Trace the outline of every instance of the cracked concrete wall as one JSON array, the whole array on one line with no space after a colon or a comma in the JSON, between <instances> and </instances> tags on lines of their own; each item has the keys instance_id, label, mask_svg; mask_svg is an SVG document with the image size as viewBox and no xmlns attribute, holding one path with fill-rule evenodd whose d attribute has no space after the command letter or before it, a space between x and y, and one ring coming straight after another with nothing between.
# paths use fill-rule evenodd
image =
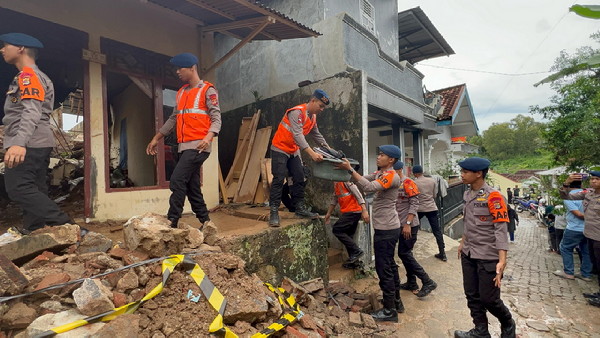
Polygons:
<instances>
[{"instance_id":1,"label":"cracked concrete wall","mask_svg":"<svg viewBox=\"0 0 600 338\"><path fill-rule=\"evenodd\" d=\"M286 110L298 104L307 102L315 89L320 88L326 91L330 95L331 103L317 118L319 129L331 147L342 150L349 157L361 160L363 152L363 144L362 121L363 108L362 101L362 75L359 71L350 73L341 73L305 87L300 88L226 112L222 116L224 126L219 137L221 146L219 156L221 167L225 177L232 164L235 155L234 151L241 123L243 117L251 116L257 109L261 109L262 113L258 129L269 125L273 127L272 138ZM332 188L332 184L328 181L312 178L308 182L306 190L306 201L314 209L324 213L327 209ZM308 136L307 141L312 145L312 139ZM305 163L312 160L308 158L303 158ZM268 152L266 157L271 157Z\"/></svg>"}]
</instances>

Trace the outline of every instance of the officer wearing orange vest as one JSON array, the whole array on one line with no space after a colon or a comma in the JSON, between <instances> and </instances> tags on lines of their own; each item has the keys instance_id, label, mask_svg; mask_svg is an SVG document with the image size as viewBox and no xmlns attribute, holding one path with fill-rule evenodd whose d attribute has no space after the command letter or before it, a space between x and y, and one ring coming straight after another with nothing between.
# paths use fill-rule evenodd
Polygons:
<instances>
[{"instance_id":1,"label":"officer wearing orange vest","mask_svg":"<svg viewBox=\"0 0 600 338\"><path fill-rule=\"evenodd\" d=\"M352 237L356 231L360 219L362 218L364 222L369 223L369 216L363 196L356 185L351 182L334 182L334 191L329 208L325 217L325 224L329 224L331 215L334 210L336 205L339 204L342 215L332 227L333 234L340 240L347 250L349 258L345 263L350 264L355 263L364 253L354 241Z\"/></svg>"},{"instance_id":2,"label":"officer wearing orange vest","mask_svg":"<svg viewBox=\"0 0 600 338\"><path fill-rule=\"evenodd\" d=\"M301 217L314 218L318 215L309 211L304 202L304 194L305 182L303 166L299 150L305 151L313 161L319 162L323 160L323 156L317 153L310 147L305 138L306 135L311 135L317 144L329 148L324 138L319 131L316 119L317 115L322 112L329 103L329 97L323 90L317 89L308 103L302 104L287 110L280 123L272 141L271 154L273 179L270 194L270 212L269 225L275 227L280 225L278 210L281 200L283 185L288 170L293 180L293 184L290 190L292 199L292 203L295 208L295 214Z\"/></svg>"},{"instance_id":3,"label":"officer wearing orange vest","mask_svg":"<svg viewBox=\"0 0 600 338\"><path fill-rule=\"evenodd\" d=\"M173 57L169 62L177 67L177 74L182 81L187 83L179 89L176 98L176 106L172 114L147 146L146 152L150 155L156 155L158 141L176 129L178 144L179 159L170 179L170 188L172 192L169 202L170 206L167 215L172 227L177 227L178 221L182 214L186 195L196 216L202 224L210 220L205 202L201 190L200 169L205 160L209 157L213 138L221 131L221 114L218 99L218 94L213 84L200 79L197 69L198 60L196 56L190 53L183 53Z\"/></svg>"}]
</instances>

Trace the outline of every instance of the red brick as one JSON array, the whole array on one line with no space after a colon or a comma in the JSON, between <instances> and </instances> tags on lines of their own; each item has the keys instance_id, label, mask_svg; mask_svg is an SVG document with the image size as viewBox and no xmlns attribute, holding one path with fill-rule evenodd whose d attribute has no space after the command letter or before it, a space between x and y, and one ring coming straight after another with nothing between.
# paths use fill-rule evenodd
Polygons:
<instances>
[{"instance_id":1,"label":"red brick","mask_svg":"<svg viewBox=\"0 0 600 338\"><path fill-rule=\"evenodd\" d=\"M57 256L53 253L48 251L44 251L43 253L34 258L34 260L39 261L48 261Z\"/></svg>"},{"instance_id":2,"label":"red brick","mask_svg":"<svg viewBox=\"0 0 600 338\"><path fill-rule=\"evenodd\" d=\"M319 328L315 321L314 320L309 314L305 314L300 318L299 323L303 328L317 331Z\"/></svg>"},{"instance_id":3,"label":"red brick","mask_svg":"<svg viewBox=\"0 0 600 338\"><path fill-rule=\"evenodd\" d=\"M142 261L149 259L149 255L146 254L138 251L132 251L127 253L127 254L123 256L123 260L124 264L129 265Z\"/></svg>"},{"instance_id":4,"label":"red brick","mask_svg":"<svg viewBox=\"0 0 600 338\"><path fill-rule=\"evenodd\" d=\"M109 251L109 255L113 258L118 259L122 259L125 255L129 253L129 251L122 248L120 248L116 247L118 248L113 248Z\"/></svg>"},{"instance_id":5,"label":"red brick","mask_svg":"<svg viewBox=\"0 0 600 338\"><path fill-rule=\"evenodd\" d=\"M127 304L127 295L126 295L123 293L117 292L113 292L113 301L115 308L117 308Z\"/></svg>"},{"instance_id":6,"label":"red brick","mask_svg":"<svg viewBox=\"0 0 600 338\"><path fill-rule=\"evenodd\" d=\"M351 312L361 312L363 308L357 305L352 305L350 309Z\"/></svg>"},{"instance_id":7,"label":"red brick","mask_svg":"<svg viewBox=\"0 0 600 338\"><path fill-rule=\"evenodd\" d=\"M302 333L298 330L295 328L291 326L287 326L285 330L287 331L285 332L291 336L291 337L304 338L308 338L308 336Z\"/></svg>"},{"instance_id":8,"label":"red brick","mask_svg":"<svg viewBox=\"0 0 600 338\"><path fill-rule=\"evenodd\" d=\"M35 289L36 291L51 286L65 283L69 281L70 281L70 276L66 273L54 273L56 274L51 274L46 276L36 287Z\"/></svg>"}]
</instances>

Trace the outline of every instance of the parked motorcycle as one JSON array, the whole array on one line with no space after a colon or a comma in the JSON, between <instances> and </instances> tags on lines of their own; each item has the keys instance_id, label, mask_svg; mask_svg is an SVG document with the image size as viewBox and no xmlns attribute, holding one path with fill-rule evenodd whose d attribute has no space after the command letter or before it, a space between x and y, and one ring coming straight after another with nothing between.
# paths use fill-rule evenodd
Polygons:
<instances>
[{"instance_id":1,"label":"parked motorcycle","mask_svg":"<svg viewBox=\"0 0 600 338\"><path fill-rule=\"evenodd\" d=\"M528 210L529 211L531 215L536 215L537 209L537 201L533 200L529 200L528 198L515 198L513 202L515 207L515 210L520 213L526 210Z\"/></svg>"}]
</instances>

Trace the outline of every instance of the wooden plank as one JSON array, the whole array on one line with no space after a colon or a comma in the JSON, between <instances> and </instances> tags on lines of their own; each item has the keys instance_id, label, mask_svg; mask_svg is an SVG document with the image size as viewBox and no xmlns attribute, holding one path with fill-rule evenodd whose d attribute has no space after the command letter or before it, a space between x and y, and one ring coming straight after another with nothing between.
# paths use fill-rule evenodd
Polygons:
<instances>
[{"instance_id":1,"label":"wooden plank","mask_svg":"<svg viewBox=\"0 0 600 338\"><path fill-rule=\"evenodd\" d=\"M263 204L266 200L266 193L264 188L262 184L257 184L256 191L254 198L254 204Z\"/></svg>"},{"instance_id":2,"label":"wooden plank","mask_svg":"<svg viewBox=\"0 0 600 338\"><path fill-rule=\"evenodd\" d=\"M234 197L234 201L235 201L241 187L241 183L244 181L244 177L246 173L248 166L249 161L253 146L254 146L254 142L256 134L256 131L260 116L260 110L258 110L253 117L253 123L250 129L250 133L249 138L247 151L245 153L244 160L242 168L238 182L238 188Z\"/></svg>"},{"instance_id":3,"label":"wooden plank","mask_svg":"<svg viewBox=\"0 0 600 338\"><path fill-rule=\"evenodd\" d=\"M261 169L260 168L261 161L264 157L268 148L272 129L272 126L257 130L255 141L251 151L250 158L248 162L247 170L243 178L240 179L240 183L238 191L234 198L234 202L243 203L253 202L254 198L254 194L256 193L256 187L258 184Z\"/></svg>"},{"instance_id":4,"label":"wooden plank","mask_svg":"<svg viewBox=\"0 0 600 338\"><path fill-rule=\"evenodd\" d=\"M271 158L267 158L265 164L267 175L267 183L270 191L270 189L272 184L273 178L271 162Z\"/></svg>"},{"instance_id":5,"label":"wooden plank","mask_svg":"<svg viewBox=\"0 0 600 338\"><path fill-rule=\"evenodd\" d=\"M229 199L227 195L227 191L223 178L222 172L220 166L218 166L219 184L220 190L224 204L229 204Z\"/></svg>"},{"instance_id":6,"label":"wooden plank","mask_svg":"<svg viewBox=\"0 0 600 338\"><path fill-rule=\"evenodd\" d=\"M268 192L270 189L268 182L267 171L266 165L267 161L266 157L261 160L261 184L265 192Z\"/></svg>"},{"instance_id":7,"label":"wooden plank","mask_svg":"<svg viewBox=\"0 0 600 338\"><path fill-rule=\"evenodd\" d=\"M236 151L232 165L224 182L228 190L234 176L234 172L241 172L242 167L243 163L241 159L244 156L248 149L249 133L254 120L254 116L252 117L244 117L240 126L238 137L238 142L236 147Z\"/></svg>"}]
</instances>

